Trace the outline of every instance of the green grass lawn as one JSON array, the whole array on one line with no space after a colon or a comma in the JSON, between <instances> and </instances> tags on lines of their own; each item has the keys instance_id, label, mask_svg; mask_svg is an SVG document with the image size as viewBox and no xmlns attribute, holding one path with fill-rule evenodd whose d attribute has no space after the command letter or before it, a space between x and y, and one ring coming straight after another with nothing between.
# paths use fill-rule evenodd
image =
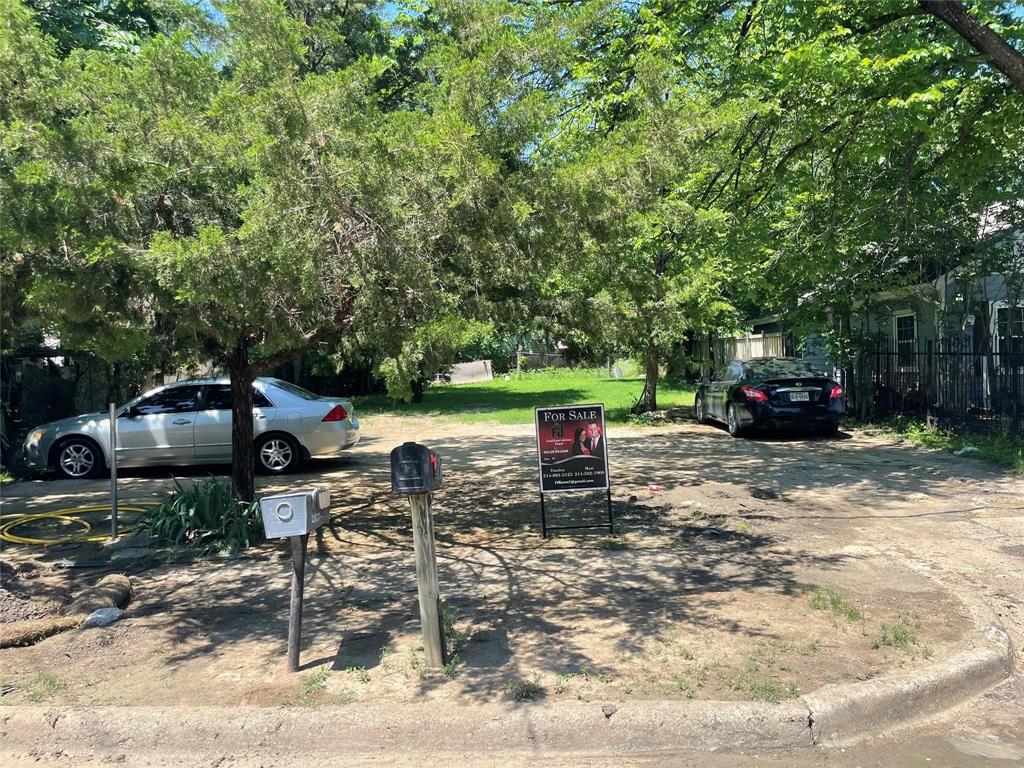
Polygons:
<instances>
[{"instance_id":1,"label":"green grass lawn","mask_svg":"<svg viewBox=\"0 0 1024 768\"><path fill-rule=\"evenodd\" d=\"M643 392L643 380L638 378L610 379L603 369L558 369L510 375L510 381L500 376L489 382L454 385L438 385L426 389L423 403L411 404L396 402L382 394L356 398L357 413L363 416L377 414L443 416L469 423L494 422L505 424L528 424L533 422L534 406L547 406L590 403L604 403L606 407L606 421L610 423L626 423L630 409ZM661 382L658 388L658 406L663 409L692 405L695 392L692 388L680 388Z\"/></svg>"}]
</instances>

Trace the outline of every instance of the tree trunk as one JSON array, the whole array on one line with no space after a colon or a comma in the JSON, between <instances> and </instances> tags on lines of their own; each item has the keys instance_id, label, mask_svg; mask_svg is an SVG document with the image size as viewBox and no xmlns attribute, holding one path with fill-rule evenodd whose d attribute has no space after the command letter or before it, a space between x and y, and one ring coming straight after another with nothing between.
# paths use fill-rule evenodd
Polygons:
<instances>
[{"instance_id":1,"label":"tree trunk","mask_svg":"<svg viewBox=\"0 0 1024 768\"><path fill-rule=\"evenodd\" d=\"M412 403L422 403L424 398L425 380L422 376L411 381Z\"/></svg>"},{"instance_id":2,"label":"tree trunk","mask_svg":"<svg viewBox=\"0 0 1024 768\"><path fill-rule=\"evenodd\" d=\"M253 430L253 410L252 387L255 377L255 372L248 359L248 346L241 344L236 347L228 361L232 399L232 485L239 498L245 501L253 501L255 497L255 480L254 476L255 464Z\"/></svg>"},{"instance_id":3,"label":"tree trunk","mask_svg":"<svg viewBox=\"0 0 1024 768\"><path fill-rule=\"evenodd\" d=\"M657 352L651 349L647 349L644 354L645 384L640 404L640 412L652 412L657 410L657 401L656 397L659 372L659 362Z\"/></svg>"},{"instance_id":4,"label":"tree trunk","mask_svg":"<svg viewBox=\"0 0 1024 768\"><path fill-rule=\"evenodd\" d=\"M963 3L956 0L919 0L920 6L949 26L977 50L989 58L993 66L1004 74L1012 83L1017 90L1024 94L1024 57L994 31L975 17Z\"/></svg>"}]
</instances>

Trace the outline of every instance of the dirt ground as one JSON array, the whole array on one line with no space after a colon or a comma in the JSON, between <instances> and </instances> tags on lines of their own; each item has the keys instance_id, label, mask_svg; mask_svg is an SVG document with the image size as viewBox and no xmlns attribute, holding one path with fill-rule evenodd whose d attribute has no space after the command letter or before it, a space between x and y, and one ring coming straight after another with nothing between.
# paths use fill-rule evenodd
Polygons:
<instances>
[{"instance_id":1,"label":"dirt ground","mask_svg":"<svg viewBox=\"0 0 1024 768\"><path fill-rule=\"evenodd\" d=\"M301 675L283 671L290 565L280 543L270 543L242 557L180 561L181 553L104 564L97 549L5 546L5 619L24 618L27 609L57 613L69 594L114 569L132 574L135 595L123 620L104 630L70 630L29 647L2 650L2 703L341 705L373 700L450 700L456 704L514 699L608 701L678 698L781 700L835 682L867 679L890 670L922 666L966 647L973 613L994 610L1020 645L1024 591L1024 482L976 462L898 444L888 438L854 431L834 439L793 435L737 441L715 427L685 426L609 431L616 538L594 531L541 539L532 429L377 417L364 422L364 442L346 460L312 466L283 483L263 481L261 492L323 483L332 489L332 522L309 545ZM457 656L443 674L427 671L421 652L409 516L405 501L390 498L387 454L410 435L442 454L446 483L434 500L441 590L450 621L449 642ZM107 482L48 481L5 487L3 512L34 511L103 500ZM548 510L555 520L599 522L605 513L601 495L552 497ZM122 480L122 499L158 496L171 485L166 472L137 471Z\"/></svg>"}]
</instances>

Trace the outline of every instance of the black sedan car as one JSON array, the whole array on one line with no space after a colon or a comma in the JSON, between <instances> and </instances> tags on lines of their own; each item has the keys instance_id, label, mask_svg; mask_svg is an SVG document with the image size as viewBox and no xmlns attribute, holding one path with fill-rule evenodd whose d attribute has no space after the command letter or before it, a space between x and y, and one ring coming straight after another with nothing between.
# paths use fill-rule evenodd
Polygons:
<instances>
[{"instance_id":1,"label":"black sedan car","mask_svg":"<svg viewBox=\"0 0 1024 768\"><path fill-rule=\"evenodd\" d=\"M698 422L703 423L713 420L725 423L731 436L739 437L752 428L791 427L812 427L826 434L834 434L838 429L839 418L845 413L845 397L841 386L800 359L784 357L765 357L731 362L717 373L711 381L700 383L695 400L695 414Z\"/></svg>"}]
</instances>

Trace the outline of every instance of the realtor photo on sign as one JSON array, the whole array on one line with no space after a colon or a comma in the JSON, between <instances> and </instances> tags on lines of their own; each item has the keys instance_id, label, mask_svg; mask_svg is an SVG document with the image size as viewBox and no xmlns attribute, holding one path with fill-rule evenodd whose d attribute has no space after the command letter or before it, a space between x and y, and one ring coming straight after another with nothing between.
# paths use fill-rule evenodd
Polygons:
<instances>
[{"instance_id":1,"label":"realtor photo on sign","mask_svg":"<svg viewBox=\"0 0 1024 768\"><path fill-rule=\"evenodd\" d=\"M581 490L598 490L608 488L607 455L603 404L537 408L535 412L540 474L541 493Z\"/></svg>"}]
</instances>

